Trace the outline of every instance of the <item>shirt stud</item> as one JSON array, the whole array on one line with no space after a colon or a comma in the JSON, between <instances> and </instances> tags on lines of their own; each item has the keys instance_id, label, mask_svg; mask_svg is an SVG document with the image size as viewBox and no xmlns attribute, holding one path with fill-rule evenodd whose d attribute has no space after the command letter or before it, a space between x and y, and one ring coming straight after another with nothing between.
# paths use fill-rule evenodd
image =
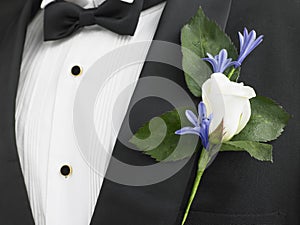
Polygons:
<instances>
[{"instance_id":1,"label":"shirt stud","mask_svg":"<svg viewBox=\"0 0 300 225\"><path fill-rule=\"evenodd\" d=\"M82 71L83 73L82 67L81 67L77 65L76 65L72 67L71 70L71 75L76 76L78 76L82 74Z\"/></svg>"},{"instance_id":2,"label":"shirt stud","mask_svg":"<svg viewBox=\"0 0 300 225\"><path fill-rule=\"evenodd\" d=\"M68 165L63 165L60 170L61 175L65 177L65 178L69 177L72 173L72 167Z\"/></svg>"}]
</instances>

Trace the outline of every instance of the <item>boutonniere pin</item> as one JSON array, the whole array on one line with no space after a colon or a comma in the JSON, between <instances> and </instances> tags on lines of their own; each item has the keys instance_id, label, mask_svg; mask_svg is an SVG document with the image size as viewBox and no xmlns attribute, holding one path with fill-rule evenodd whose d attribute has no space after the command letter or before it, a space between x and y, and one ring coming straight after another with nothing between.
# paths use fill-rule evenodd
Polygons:
<instances>
[{"instance_id":1,"label":"boutonniere pin","mask_svg":"<svg viewBox=\"0 0 300 225\"><path fill-rule=\"evenodd\" d=\"M263 42L263 35L258 36L254 30L249 32L246 27L242 33L238 33L240 45L239 52L230 39L219 27L215 22L206 17L201 7L195 16L182 28L181 37L183 60L183 68L187 85L192 94L200 99L196 112L187 108L177 108L158 117L166 122L163 126L157 125L152 132L163 130L166 124L168 130L163 140L152 138L151 142L161 143L146 146L142 140L149 135L149 122L139 129L130 141L145 153L158 161L164 161L167 157L168 161L181 160L192 155L195 151L186 146L180 153L172 157L168 157L173 150L179 138L188 138L192 136L198 137L201 144L196 151L200 150L197 173L182 222L184 224L188 216L190 208L199 186L203 174L218 152L234 151L238 152L243 151L248 152L250 156L258 160L273 162L272 151L272 145L266 143L279 138L290 117L284 109L274 101L266 97L258 96L253 88L238 81L240 74L240 69L247 56ZM186 121L181 121L179 115L185 115ZM156 146L149 150L149 146Z\"/></svg>"}]
</instances>

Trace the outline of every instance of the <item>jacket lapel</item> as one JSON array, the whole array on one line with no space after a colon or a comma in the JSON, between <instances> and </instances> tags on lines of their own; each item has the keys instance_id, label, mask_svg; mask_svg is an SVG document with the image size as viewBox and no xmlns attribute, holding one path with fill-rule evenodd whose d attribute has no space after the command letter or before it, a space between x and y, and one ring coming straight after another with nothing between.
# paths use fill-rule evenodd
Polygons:
<instances>
[{"instance_id":1,"label":"jacket lapel","mask_svg":"<svg viewBox=\"0 0 300 225\"><path fill-rule=\"evenodd\" d=\"M193 156L189 161L179 172L167 179L157 183L145 186L134 186L117 183L107 178L105 178L92 220L91 225L121 224L132 225L169 225L180 224L181 215L180 213L185 207L188 195L195 172L195 167L197 156ZM196 12L200 5L209 17L217 21L224 30L231 4L231 0L190 0L186 1L178 0L167 1L167 2L154 39L170 42L176 44L180 44L180 31L182 27ZM137 129L143 124L150 119L165 112L173 109L173 106L158 98L146 98L133 105L134 102L147 91L147 85L140 80L131 101L132 109L126 116L130 121L130 125L133 131ZM162 57L172 57L177 63L181 65L181 52L177 50L170 55L163 56L164 50L152 44L146 62L142 71L140 78L150 77L154 75L160 78L166 78L176 83L187 91L182 70L163 63L149 62L158 55ZM142 166L151 165L155 163L151 158L131 149L128 144L124 145L118 139L113 152L113 157L128 164ZM106 177L109 177L116 174L124 174L123 170L110 161ZM123 123L119 136L130 138L130 134L126 129L127 125ZM177 95L167 88L158 91L171 95ZM134 174L140 174L135 178L140 180L143 175L134 171ZM176 167L176 162L165 166ZM194 98L194 102L200 101Z\"/></svg>"},{"instance_id":2,"label":"jacket lapel","mask_svg":"<svg viewBox=\"0 0 300 225\"><path fill-rule=\"evenodd\" d=\"M25 36L27 25L37 10L39 5L38 1L29 1L7 1L1 2L1 16L0 29L1 33L0 44L0 88L1 92L0 99L0 117L1 119L0 126L0 210L1 214L0 219L0 224L11 225L19 224L30 225L34 224L26 191L20 166L15 140L14 118L15 112L15 99L19 76L20 67Z\"/></svg>"}]
</instances>

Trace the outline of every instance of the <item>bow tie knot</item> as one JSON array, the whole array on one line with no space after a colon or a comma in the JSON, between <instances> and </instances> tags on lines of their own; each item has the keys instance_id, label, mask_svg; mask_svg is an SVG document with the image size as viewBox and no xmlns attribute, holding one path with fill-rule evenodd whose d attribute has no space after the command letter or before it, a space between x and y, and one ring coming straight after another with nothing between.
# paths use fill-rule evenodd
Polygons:
<instances>
[{"instance_id":1,"label":"bow tie knot","mask_svg":"<svg viewBox=\"0 0 300 225\"><path fill-rule=\"evenodd\" d=\"M96 24L95 19L94 10L84 10L80 13L79 18L79 26L81 27L94 25Z\"/></svg>"},{"instance_id":2,"label":"bow tie knot","mask_svg":"<svg viewBox=\"0 0 300 225\"><path fill-rule=\"evenodd\" d=\"M107 0L96 8L90 9L85 9L71 2L59 1L53 2L46 6L44 14L44 41L55 40L67 37L81 28L85 26L98 25L121 35L133 35L136 29L141 11L142 12L144 0L135 0L133 4L129 4L118 0Z\"/></svg>"}]
</instances>

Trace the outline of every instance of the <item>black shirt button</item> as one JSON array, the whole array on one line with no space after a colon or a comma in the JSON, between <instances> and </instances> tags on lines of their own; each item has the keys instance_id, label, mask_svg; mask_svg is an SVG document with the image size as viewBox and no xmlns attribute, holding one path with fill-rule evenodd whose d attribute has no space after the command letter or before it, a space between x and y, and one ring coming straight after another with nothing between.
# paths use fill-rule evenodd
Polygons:
<instances>
[{"instance_id":1,"label":"black shirt button","mask_svg":"<svg viewBox=\"0 0 300 225\"><path fill-rule=\"evenodd\" d=\"M80 66L76 65L72 67L71 70L71 74L74 76L78 76L82 74L82 68Z\"/></svg>"},{"instance_id":2,"label":"black shirt button","mask_svg":"<svg viewBox=\"0 0 300 225\"><path fill-rule=\"evenodd\" d=\"M66 177L66 178L71 175L72 171L72 170L71 166L67 165L63 165L60 170L61 175Z\"/></svg>"}]
</instances>

